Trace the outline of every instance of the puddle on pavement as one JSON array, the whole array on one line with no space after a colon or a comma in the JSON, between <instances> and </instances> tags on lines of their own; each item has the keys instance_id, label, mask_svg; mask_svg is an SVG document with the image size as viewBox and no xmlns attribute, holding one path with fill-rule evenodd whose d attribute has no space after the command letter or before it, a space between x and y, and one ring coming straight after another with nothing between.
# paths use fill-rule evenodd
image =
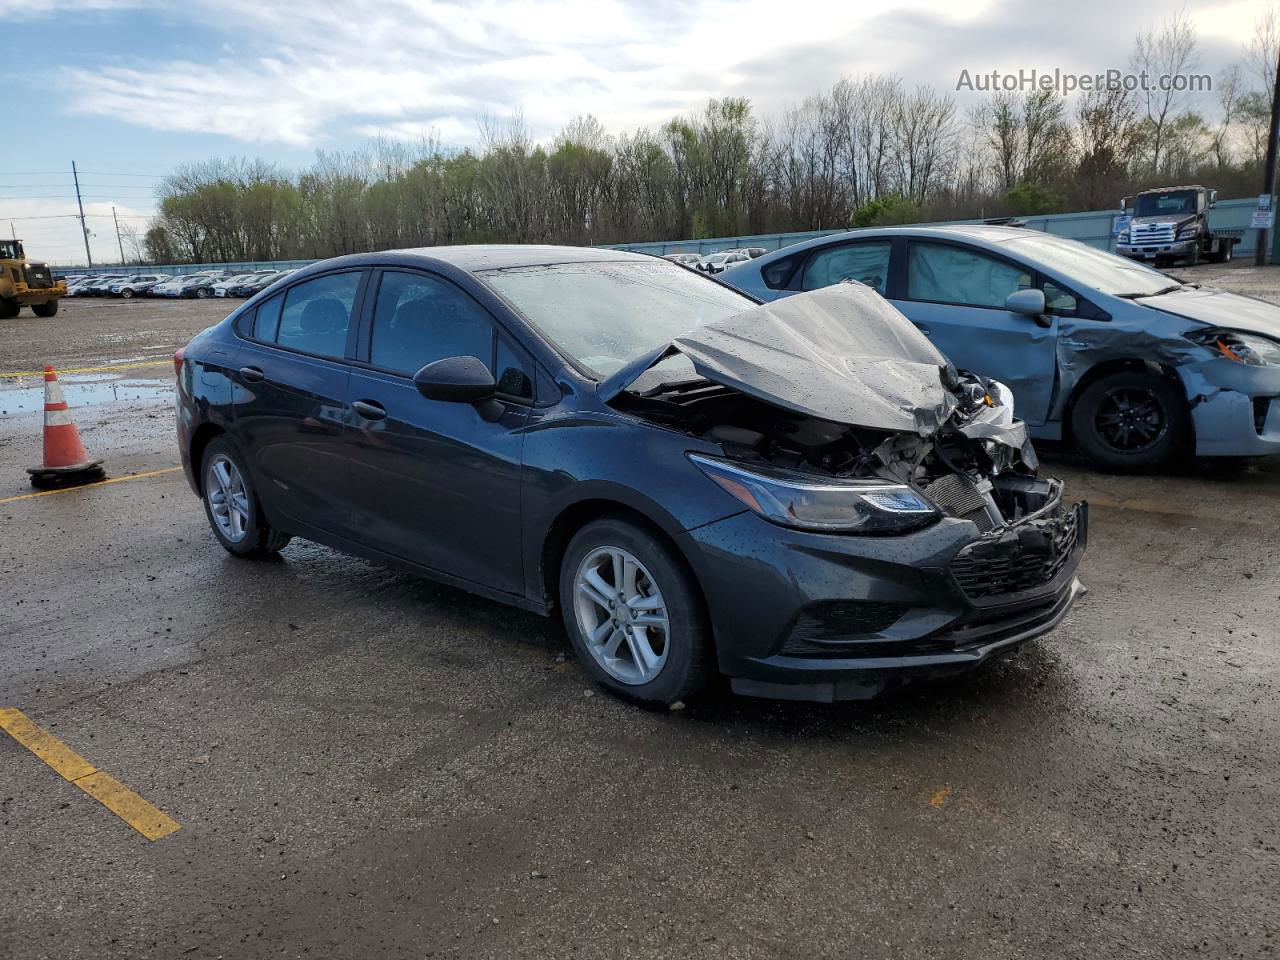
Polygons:
<instances>
[{"instance_id":1,"label":"puddle on pavement","mask_svg":"<svg viewBox=\"0 0 1280 960\"><path fill-rule=\"evenodd\" d=\"M68 375L58 377L71 410L121 402L171 400L174 392L173 383L165 380L85 375ZM26 377L19 385L10 386L0 383L0 416L12 415L34 411L44 412L44 381Z\"/></svg>"}]
</instances>

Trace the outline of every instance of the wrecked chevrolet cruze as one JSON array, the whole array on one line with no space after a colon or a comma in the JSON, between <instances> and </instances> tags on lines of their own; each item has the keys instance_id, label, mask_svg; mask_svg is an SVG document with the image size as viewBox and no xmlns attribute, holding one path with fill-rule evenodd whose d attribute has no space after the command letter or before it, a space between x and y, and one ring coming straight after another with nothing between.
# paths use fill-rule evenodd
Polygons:
<instances>
[{"instance_id":1,"label":"wrecked chevrolet cruze","mask_svg":"<svg viewBox=\"0 0 1280 960\"><path fill-rule=\"evenodd\" d=\"M958 370L890 304L868 287L850 282L766 305L668 262L615 251L504 246L435 248L338 258L305 268L267 290L179 351L178 428L183 462L220 543L238 557L271 556L298 535L544 614L559 613L583 667L601 684L635 699L670 704L694 694L719 671L743 694L826 701L870 696L893 682L968 670L1059 624L1082 589L1075 575L1088 534L1086 505L1068 503L1058 480L1037 478L1035 454L1003 384Z\"/></svg>"}]
</instances>

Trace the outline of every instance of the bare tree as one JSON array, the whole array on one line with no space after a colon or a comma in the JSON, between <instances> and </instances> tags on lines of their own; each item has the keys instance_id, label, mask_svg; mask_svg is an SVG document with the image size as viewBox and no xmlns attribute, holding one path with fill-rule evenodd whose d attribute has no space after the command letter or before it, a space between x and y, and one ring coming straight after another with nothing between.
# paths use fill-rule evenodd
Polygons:
<instances>
[{"instance_id":1,"label":"bare tree","mask_svg":"<svg viewBox=\"0 0 1280 960\"><path fill-rule=\"evenodd\" d=\"M1143 31L1136 36L1130 66L1135 73L1146 74L1147 84L1139 93L1147 121L1151 173L1161 171L1161 162L1170 123L1189 99L1188 92L1173 89L1175 85L1162 80L1186 73L1198 66L1197 42L1195 32L1185 11L1178 11L1157 30Z\"/></svg>"}]
</instances>

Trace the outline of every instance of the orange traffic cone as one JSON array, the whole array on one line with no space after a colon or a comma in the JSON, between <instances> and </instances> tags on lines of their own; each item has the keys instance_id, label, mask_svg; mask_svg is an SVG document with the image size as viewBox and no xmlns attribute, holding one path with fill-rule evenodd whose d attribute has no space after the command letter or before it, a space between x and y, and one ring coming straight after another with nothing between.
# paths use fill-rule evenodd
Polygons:
<instances>
[{"instance_id":1,"label":"orange traffic cone","mask_svg":"<svg viewBox=\"0 0 1280 960\"><path fill-rule=\"evenodd\" d=\"M104 475L100 459L91 459L86 452L70 416L69 408L53 367L45 366L45 406L43 444L43 466L28 469L33 485L39 487L85 483L99 479Z\"/></svg>"}]
</instances>

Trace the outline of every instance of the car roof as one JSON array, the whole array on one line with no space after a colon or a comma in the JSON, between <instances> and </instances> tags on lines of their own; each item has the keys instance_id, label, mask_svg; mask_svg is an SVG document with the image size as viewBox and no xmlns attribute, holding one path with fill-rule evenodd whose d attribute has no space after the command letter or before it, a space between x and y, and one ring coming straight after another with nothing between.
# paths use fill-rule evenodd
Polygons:
<instances>
[{"instance_id":1,"label":"car roof","mask_svg":"<svg viewBox=\"0 0 1280 960\"><path fill-rule=\"evenodd\" d=\"M315 268L385 264L432 266L446 264L467 272L569 263L622 261L653 262L654 257L614 249L551 245L486 244L411 248L345 256L316 263L300 271L310 272Z\"/></svg>"}]
</instances>

